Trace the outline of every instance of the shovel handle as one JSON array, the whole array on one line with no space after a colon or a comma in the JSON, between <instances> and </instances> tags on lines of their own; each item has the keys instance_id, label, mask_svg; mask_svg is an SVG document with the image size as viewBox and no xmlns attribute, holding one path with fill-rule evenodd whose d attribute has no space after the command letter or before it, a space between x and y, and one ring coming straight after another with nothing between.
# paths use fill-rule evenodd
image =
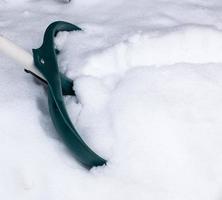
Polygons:
<instances>
[{"instance_id":1,"label":"shovel handle","mask_svg":"<svg viewBox=\"0 0 222 200\"><path fill-rule=\"evenodd\" d=\"M42 74L38 71L34 64L34 62L32 54L31 54L15 44L7 39L0 35L0 52L4 53L4 54L13 59L26 69L26 70L31 72L43 79L45 80L45 79Z\"/></svg>"}]
</instances>

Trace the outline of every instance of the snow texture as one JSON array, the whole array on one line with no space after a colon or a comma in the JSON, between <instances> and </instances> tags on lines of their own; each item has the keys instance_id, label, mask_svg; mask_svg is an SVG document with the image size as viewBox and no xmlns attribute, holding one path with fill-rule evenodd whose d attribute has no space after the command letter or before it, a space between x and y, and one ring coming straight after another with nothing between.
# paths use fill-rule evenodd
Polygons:
<instances>
[{"instance_id":1,"label":"snow texture","mask_svg":"<svg viewBox=\"0 0 222 200\"><path fill-rule=\"evenodd\" d=\"M75 97L65 97L66 106L71 117L81 136L91 148L108 160L107 166L98 167L87 171L70 155L54 129L48 112L47 95L41 84L23 71L21 67L0 53L0 112L1 125L0 130L0 198L6 200L37 200L41 199L54 200L89 199L126 200L186 200L190 199L201 200L222 200L222 81L222 26L221 22L222 12L222 2L218 0L207 1L201 0L139 0L135 1L119 0L106 1L102 0L78 0L69 2L60 0L37 1L33 0L2 0L0 4L0 34L15 42L31 53L31 49L39 47L42 41L42 36L47 25L56 20L65 20L80 26L84 31L68 33L62 31L56 38L56 45L61 51L58 59L61 71L74 80Z\"/></svg>"}]
</instances>

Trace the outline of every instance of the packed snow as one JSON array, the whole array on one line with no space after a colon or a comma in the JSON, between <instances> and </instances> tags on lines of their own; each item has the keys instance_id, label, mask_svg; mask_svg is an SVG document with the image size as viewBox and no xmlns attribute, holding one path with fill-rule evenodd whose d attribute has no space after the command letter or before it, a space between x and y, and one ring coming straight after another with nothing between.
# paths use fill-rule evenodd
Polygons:
<instances>
[{"instance_id":1,"label":"packed snow","mask_svg":"<svg viewBox=\"0 0 222 200\"><path fill-rule=\"evenodd\" d=\"M1 123L0 130L1 143L0 148L0 198L7 200L15 199L32 200L45 199L49 200L94 199L120 200L124 199L155 200L222 200L222 191L222 63L222 2L218 0L207 1L201 0L139 0L135 1L115 0L108 2L104 0L78 0L74 1L52 0L33 1L29 0L2 0L0 4L0 34L16 43L31 53L31 49L41 46L43 34L48 24L56 20L64 20L75 24L84 30L79 32L61 32L55 39L57 47L62 51L58 58L61 71L74 80L75 97L67 96L65 100L68 111L80 135L93 150L108 160L107 165L93 168L89 171L79 164L69 153L54 129L49 115L47 103L47 93L41 83L23 71L22 67L0 53L0 94Z\"/></svg>"}]
</instances>

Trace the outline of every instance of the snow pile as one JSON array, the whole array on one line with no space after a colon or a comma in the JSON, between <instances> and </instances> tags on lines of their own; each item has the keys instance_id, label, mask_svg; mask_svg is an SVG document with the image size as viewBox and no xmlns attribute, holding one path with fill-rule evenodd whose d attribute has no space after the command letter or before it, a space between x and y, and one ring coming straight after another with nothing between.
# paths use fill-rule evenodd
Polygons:
<instances>
[{"instance_id":1,"label":"snow pile","mask_svg":"<svg viewBox=\"0 0 222 200\"><path fill-rule=\"evenodd\" d=\"M1 33L30 51L40 45L45 27L54 20L64 20L72 22L83 28L84 32L60 33L56 39L57 45L61 50L59 61L61 70L74 80L75 97L66 97L66 104L71 117L83 139L100 155L108 159L108 165L87 171L72 157L58 137L49 117L46 94L42 87L10 60L1 55L0 80L0 103L1 118L0 135L1 139L0 152L0 194L3 199L30 199L69 200L73 199L144 200L185 200L189 199L206 200L221 200L222 176L222 91L222 59L220 55L222 49L221 14L221 2L216 0L209 2L190 0L191 1L162 0L114 1L110 3L102 1L73 1L69 4L63 4L59 1L31 1L19 7L4 7L6 1L0 3Z\"/></svg>"},{"instance_id":2,"label":"snow pile","mask_svg":"<svg viewBox=\"0 0 222 200\"><path fill-rule=\"evenodd\" d=\"M221 130L222 119L219 117L222 110L221 102L222 98L221 88L222 82L222 72L220 64L196 64L200 63L216 63L221 61L219 54L222 49L221 32L210 28L202 27L186 27L162 34L152 33L132 36L129 40L89 57L82 69L82 73L75 81L75 89L80 104L70 105L69 110L81 104L81 108L78 115L76 113L73 121L77 119L81 132L89 144L109 160L108 166L104 170L109 172L108 176L117 176L122 179L134 182L145 188L150 188L143 198L164 199L187 199L191 198L200 199L216 198L220 196L222 173L222 163L221 159L222 151L221 145L222 141ZM175 63L190 63L188 64L173 64ZM152 191L158 191L154 195ZM166 63L165 67L160 65Z\"/></svg>"}]
</instances>

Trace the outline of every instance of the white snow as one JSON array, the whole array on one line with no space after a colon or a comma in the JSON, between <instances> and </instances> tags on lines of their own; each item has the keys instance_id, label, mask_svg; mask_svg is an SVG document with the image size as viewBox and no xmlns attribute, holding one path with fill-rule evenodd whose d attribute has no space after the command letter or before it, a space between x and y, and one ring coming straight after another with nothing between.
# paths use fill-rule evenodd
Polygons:
<instances>
[{"instance_id":1,"label":"white snow","mask_svg":"<svg viewBox=\"0 0 222 200\"><path fill-rule=\"evenodd\" d=\"M220 53L222 50L222 32L213 28L204 26L183 26L181 27L175 27L168 31L153 31L148 34L139 33L132 36L124 42L119 43L105 51L103 51L94 55L87 60L87 64L84 68L84 74L92 75L98 77L99 77L111 74L119 74L120 72L124 73L131 68L150 65L152 66L171 65L179 63L191 63L195 64L208 63L218 63L222 62L222 58Z\"/></svg>"},{"instance_id":2,"label":"white snow","mask_svg":"<svg viewBox=\"0 0 222 200\"><path fill-rule=\"evenodd\" d=\"M222 196L222 85L222 26L221 22L222 12L222 3L218 0L207 1L199 0L162 0L112 1L96 0L90 1L78 0L67 3L61 0L38 1L24 0L15 1L5 0L0 2L0 34L10 39L30 52L32 48L40 46L45 28L54 20L64 20L74 23L85 31L72 33L62 32L56 37L56 45L62 52L58 57L61 70L74 80L75 97L65 97L67 109L82 138L100 155L108 160L107 166L98 167L87 171L71 156L57 135L49 116L47 102L47 95L42 86L29 75L24 73L16 63L0 54L0 114L0 198L6 200L17 199L26 200L45 199L49 200L94 199L120 200L125 199L154 200L220 200Z\"/></svg>"}]
</instances>

